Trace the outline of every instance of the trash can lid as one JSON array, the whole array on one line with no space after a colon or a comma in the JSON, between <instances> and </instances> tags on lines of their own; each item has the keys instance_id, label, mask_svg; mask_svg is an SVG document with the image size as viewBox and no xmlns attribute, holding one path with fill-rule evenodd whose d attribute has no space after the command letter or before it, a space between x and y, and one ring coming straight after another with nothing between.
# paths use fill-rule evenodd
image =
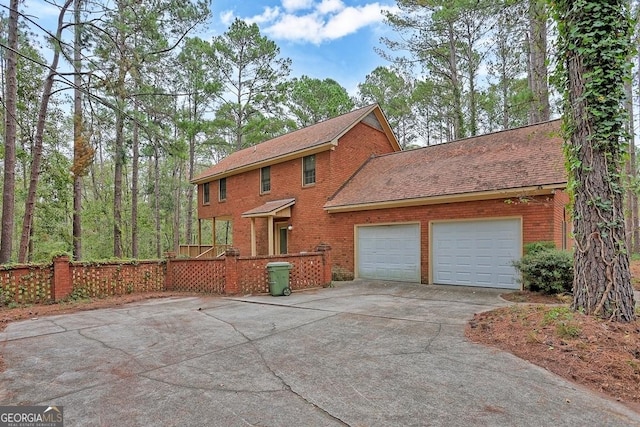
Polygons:
<instances>
[{"instance_id":1,"label":"trash can lid","mask_svg":"<svg viewBox=\"0 0 640 427\"><path fill-rule=\"evenodd\" d=\"M287 262L271 262L266 265L267 268L272 267L291 267L292 265L291 263Z\"/></svg>"}]
</instances>

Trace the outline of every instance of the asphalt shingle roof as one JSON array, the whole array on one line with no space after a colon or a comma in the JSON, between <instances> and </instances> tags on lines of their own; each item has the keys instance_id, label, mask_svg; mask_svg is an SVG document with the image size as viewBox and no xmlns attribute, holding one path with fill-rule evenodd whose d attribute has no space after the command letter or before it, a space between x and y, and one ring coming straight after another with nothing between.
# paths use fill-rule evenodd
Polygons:
<instances>
[{"instance_id":1,"label":"asphalt shingle roof","mask_svg":"<svg viewBox=\"0 0 640 427\"><path fill-rule=\"evenodd\" d=\"M567 180L565 171L559 120L459 140L415 150L399 152L372 158L325 204L325 208L370 204L443 196L451 196L536 186L564 184Z\"/></svg>"},{"instance_id":2,"label":"asphalt shingle roof","mask_svg":"<svg viewBox=\"0 0 640 427\"><path fill-rule=\"evenodd\" d=\"M191 182L197 182L210 177L231 172L251 165L257 164L289 154L308 149L333 141L378 107L376 103L342 115L280 136L251 147L233 153L195 177Z\"/></svg>"},{"instance_id":3,"label":"asphalt shingle roof","mask_svg":"<svg viewBox=\"0 0 640 427\"><path fill-rule=\"evenodd\" d=\"M271 201L243 213L242 214L243 217L259 216L269 214L278 211L294 204L296 200L295 198L289 198L287 199Z\"/></svg>"}]
</instances>

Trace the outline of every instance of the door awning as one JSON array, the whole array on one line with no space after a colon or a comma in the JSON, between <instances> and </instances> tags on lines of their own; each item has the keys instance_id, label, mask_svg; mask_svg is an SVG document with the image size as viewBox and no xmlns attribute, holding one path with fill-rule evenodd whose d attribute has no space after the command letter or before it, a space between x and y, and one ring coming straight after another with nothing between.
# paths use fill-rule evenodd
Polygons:
<instances>
[{"instance_id":1,"label":"door awning","mask_svg":"<svg viewBox=\"0 0 640 427\"><path fill-rule=\"evenodd\" d=\"M268 217L291 217L291 211L290 207L295 204L295 198L289 198L291 199L286 199L271 201L248 211L242 213L241 217L245 218Z\"/></svg>"}]
</instances>

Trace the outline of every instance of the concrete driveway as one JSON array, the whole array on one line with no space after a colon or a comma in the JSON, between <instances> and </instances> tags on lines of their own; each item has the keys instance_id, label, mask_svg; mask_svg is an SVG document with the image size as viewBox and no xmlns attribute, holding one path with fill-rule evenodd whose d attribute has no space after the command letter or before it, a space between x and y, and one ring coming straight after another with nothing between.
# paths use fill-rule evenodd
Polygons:
<instances>
[{"instance_id":1,"label":"concrete driveway","mask_svg":"<svg viewBox=\"0 0 640 427\"><path fill-rule=\"evenodd\" d=\"M497 290L358 281L339 284L334 288L294 293L288 297L255 296L242 298L193 297L156 300L114 308L37 319L11 324L0 336L0 348L8 368L0 376L0 404L64 405L65 426L518 426L639 426L640 415L620 404L601 397L506 353L467 342L463 335L464 323L476 312L504 305Z\"/></svg>"}]
</instances>

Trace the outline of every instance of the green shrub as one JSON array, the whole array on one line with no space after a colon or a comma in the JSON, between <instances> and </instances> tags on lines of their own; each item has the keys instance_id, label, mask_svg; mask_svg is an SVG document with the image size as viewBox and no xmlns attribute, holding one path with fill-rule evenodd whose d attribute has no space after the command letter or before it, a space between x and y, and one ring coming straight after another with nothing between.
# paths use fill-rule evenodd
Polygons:
<instances>
[{"instance_id":1,"label":"green shrub","mask_svg":"<svg viewBox=\"0 0 640 427\"><path fill-rule=\"evenodd\" d=\"M571 292L573 283L573 257L570 252L547 248L542 250L534 251L528 253L519 260L514 262L514 266L520 271L525 289L548 294L555 294L567 292Z\"/></svg>"},{"instance_id":2,"label":"green shrub","mask_svg":"<svg viewBox=\"0 0 640 427\"><path fill-rule=\"evenodd\" d=\"M552 241L538 241L536 242L528 243L524 245L524 251L525 255L534 254L544 250L552 250L556 249L556 244Z\"/></svg>"}]
</instances>

